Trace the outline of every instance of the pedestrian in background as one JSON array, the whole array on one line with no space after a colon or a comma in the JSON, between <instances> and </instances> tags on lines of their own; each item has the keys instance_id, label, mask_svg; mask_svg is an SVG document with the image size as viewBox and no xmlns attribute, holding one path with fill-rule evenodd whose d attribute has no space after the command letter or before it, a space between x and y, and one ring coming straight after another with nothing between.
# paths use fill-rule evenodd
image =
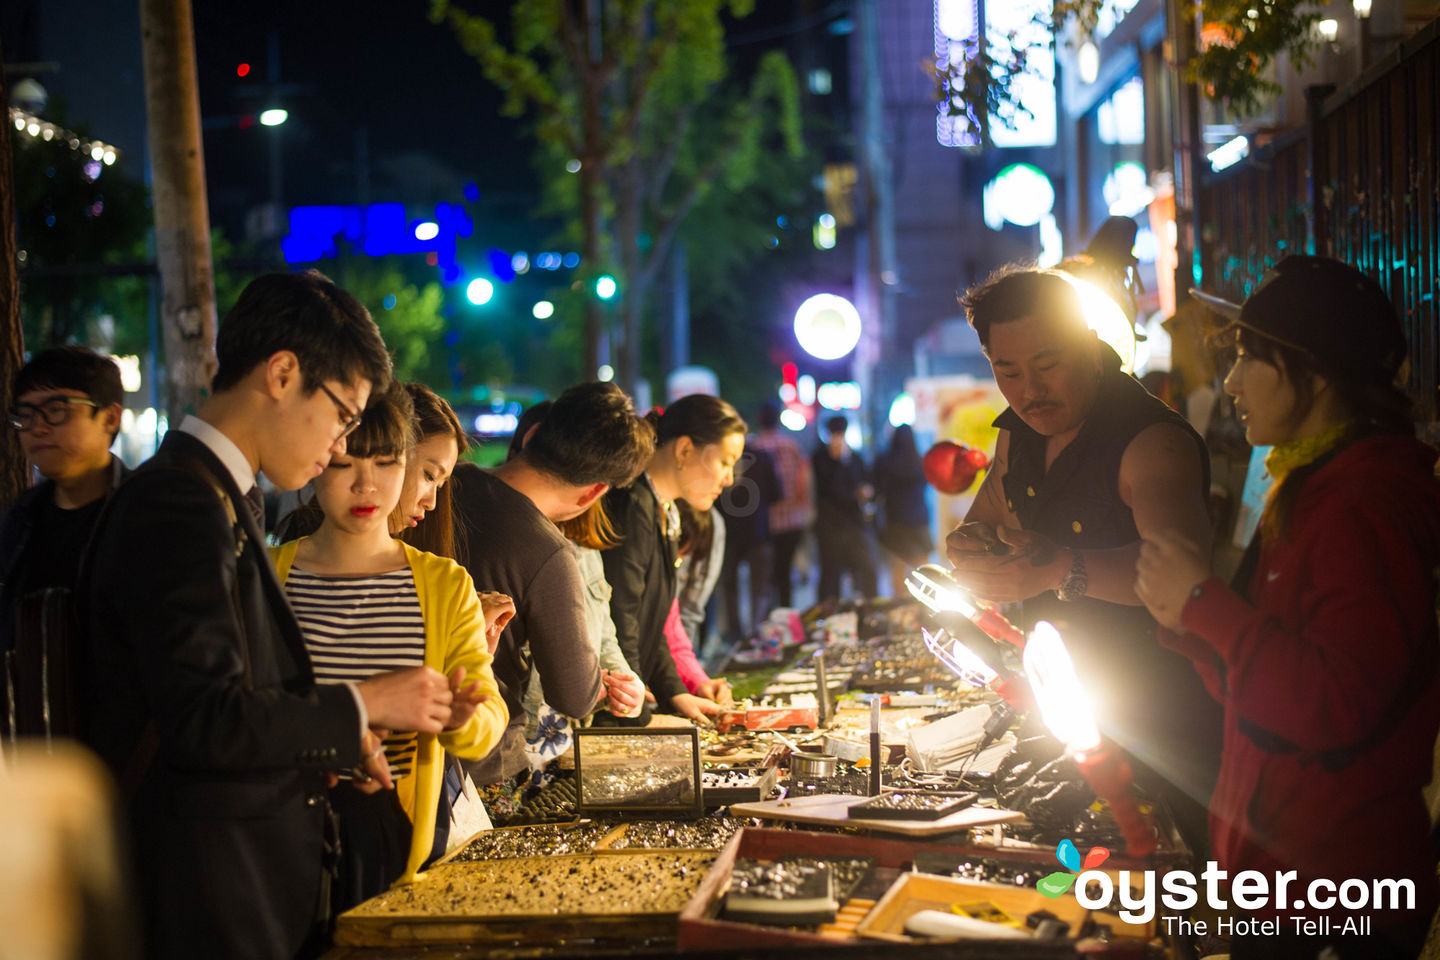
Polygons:
<instances>
[{"instance_id":1,"label":"pedestrian in background","mask_svg":"<svg viewBox=\"0 0 1440 960\"><path fill-rule=\"evenodd\" d=\"M878 538L891 575L893 596L906 596L904 585L906 573L929 560L933 545L926 494L927 483L911 425L901 425L895 429L889 448L876 461L874 472L876 494L882 517Z\"/></svg>"},{"instance_id":2,"label":"pedestrian in background","mask_svg":"<svg viewBox=\"0 0 1440 960\"><path fill-rule=\"evenodd\" d=\"M765 608L754 613L757 622L768 615L770 606L791 607L795 554L811 518L812 477L810 465L798 444L780 430L779 409L773 404L766 403L759 410L759 432L747 441L747 448L768 453L773 461L781 492L768 508L771 579L773 594Z\"/></svg>"},{"instance_id":3,"label":"pedestrian in background","mask_svg":"<svg viewBox=\"0 0 1440 960\"><path fill-rule=\"evenodd\" d=\"M865 507L873 493L868 470L861 456L846 443L847 419L841 414L826 419L824 426L827 442L813 453L811 460L814 473L817 514L816 534L820 565L820 579L817 598L821 602L839 597L843 573L850 573L854 591L861 597L875 597L877 590L877 576L866 535Z\"/></svg>"},{"instance_id":4,"label":"pedestrian in background","mask_svg":"<svg viewBox=\"0 0 1440 960\"><path fill-rule=\"evenodd\" d=\"M769 507L781 496L781 485L772 459L767 452L746 450L737 464L735 483L722 494L716 504L724 517L725 539L720 581L723 605L722 636L727 643L734 645L750 634L765 612L765 601L770 579ZM748 615L742 614L740 572L742 566L746 567L749 600Z\"/></svg>"}]
</instances>

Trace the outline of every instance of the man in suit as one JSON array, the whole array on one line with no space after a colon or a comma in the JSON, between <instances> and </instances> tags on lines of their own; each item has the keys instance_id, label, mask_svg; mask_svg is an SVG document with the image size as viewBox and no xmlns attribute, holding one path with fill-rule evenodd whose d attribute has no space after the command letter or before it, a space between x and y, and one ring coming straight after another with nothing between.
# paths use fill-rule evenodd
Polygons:
<instances>
[{"instance_id":1,"label":"man in suit","mask_svg":"<svg viewBox=\"0 0 1440 960\"><path fill-rule=\"evenodd\" d=\"M318 272L262 276L247 286L219 328L212 396L167 435L156 455L115 492L96 529L77 594L88 639L88 742L111 767L128 799L148 956L161 957L280 958L315 954L325 912L327 810L324 791L330 772L355 766L389 784L369 727L439 732L448 719L451 693L444 677L427 667L392 673L355 685L316 685L295 618L278 584L253 510L257 470L282 489L296 489L325 469L331 456L341 454L372 393L382 393L391 373L384 345L366 309Z\"/></svg>"}]
</instances>

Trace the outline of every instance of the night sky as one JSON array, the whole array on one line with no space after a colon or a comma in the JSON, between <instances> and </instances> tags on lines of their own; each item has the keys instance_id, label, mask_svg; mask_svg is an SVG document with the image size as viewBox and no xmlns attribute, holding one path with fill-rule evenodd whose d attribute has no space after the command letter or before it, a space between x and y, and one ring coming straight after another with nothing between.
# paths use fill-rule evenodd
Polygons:
<instances>
[{"instance_id":1,"label":"night sky","mask_svg":"<svg viewBox=\"0 0 1440 960\"><path fill-rule=\"evenodd\" d=\"M351 203L360 199L360 171L368 166L370 201L402 200L417 204L460 200L464 184L474 182L489 200L511 198L523 209L532 202L534 183L523 122L499 116L500 96L445 26L432 25L425 16L426 3L363 4L318 0L297 4L264 0L243 4L202 0L195 5L196 42L200 73L202 115L211 121L204 140L212 205L221 220L248 203L269 198L269 137L278 131L284 145L283 186L285 203ZM255 114L273 104L290 110L290 120L278 130L228 125L226 119ZM280 83L298 89L267 97L271 38L279 49ZM368 138L368 165L357 145L357 134ZM471 8L499 10L507 4L492 2ZM235 71L241 62L251 65L244 79Z\"/></svg>"}]
</instances>

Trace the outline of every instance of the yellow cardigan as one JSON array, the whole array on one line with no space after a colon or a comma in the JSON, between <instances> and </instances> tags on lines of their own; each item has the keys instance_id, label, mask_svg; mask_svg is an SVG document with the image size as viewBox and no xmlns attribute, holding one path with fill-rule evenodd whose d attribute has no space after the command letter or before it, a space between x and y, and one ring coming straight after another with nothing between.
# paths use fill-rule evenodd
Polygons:
<instances>
[{"instance_id":1,"label":"yellow cardigan","mask_svg":"<svg viewBox=\"0 0 1440 960\"><path fill-rule=\"evenodd\" d=\"M396 781L397 796L413 824L410 852L405 871L396 884L410 883L422 876L418 870L430 853L434 842L435 817L443 783L443 755L446 750L464 759L482 759L496 746L510 719L491 668L492 658L486 648L482 610L470 574L454 561L402 544L415 581L426 634L425 664L448 676L458 667L465 667L467 684L478 679L487 699L479 705L472 719L461 728L437 735L420 733L413 774ZM281 584L286 582L296 554L298 539L270 549Z\"/></svg>"}]
</instances>

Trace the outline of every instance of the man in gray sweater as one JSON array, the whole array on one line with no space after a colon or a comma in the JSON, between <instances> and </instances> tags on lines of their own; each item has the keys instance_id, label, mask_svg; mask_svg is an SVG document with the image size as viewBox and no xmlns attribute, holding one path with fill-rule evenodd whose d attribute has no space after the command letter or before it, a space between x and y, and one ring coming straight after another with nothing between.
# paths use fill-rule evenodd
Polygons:
<instances>
[{"instance_id":1,"label":"man in gray sweater","mask_svg":"<svg viewBox=\"0 0 1440 960\"><path fill-rule=\"evenodd\" d=\"M653 452L653 432L618 386L593 381L570 388L557 398L544 421L531 429L520 455L491 470L463 463L454 472L453 502L468 543L467 568L479 588L504 592L514 599L516 612L496 648L493 668L511 714L510 724L496 749L483 760L466 765L477 785L517 786L521 775L528 774L522 701L534 671L541 677L546 703L568 716L586 716L606 697L612 710L626 714L640 704L644 688L636 677L601 670L587 635L582 581L572 546L554 524L581 514L613 486L626 486L636 479Z\"/></svg>"}]
</instances>

